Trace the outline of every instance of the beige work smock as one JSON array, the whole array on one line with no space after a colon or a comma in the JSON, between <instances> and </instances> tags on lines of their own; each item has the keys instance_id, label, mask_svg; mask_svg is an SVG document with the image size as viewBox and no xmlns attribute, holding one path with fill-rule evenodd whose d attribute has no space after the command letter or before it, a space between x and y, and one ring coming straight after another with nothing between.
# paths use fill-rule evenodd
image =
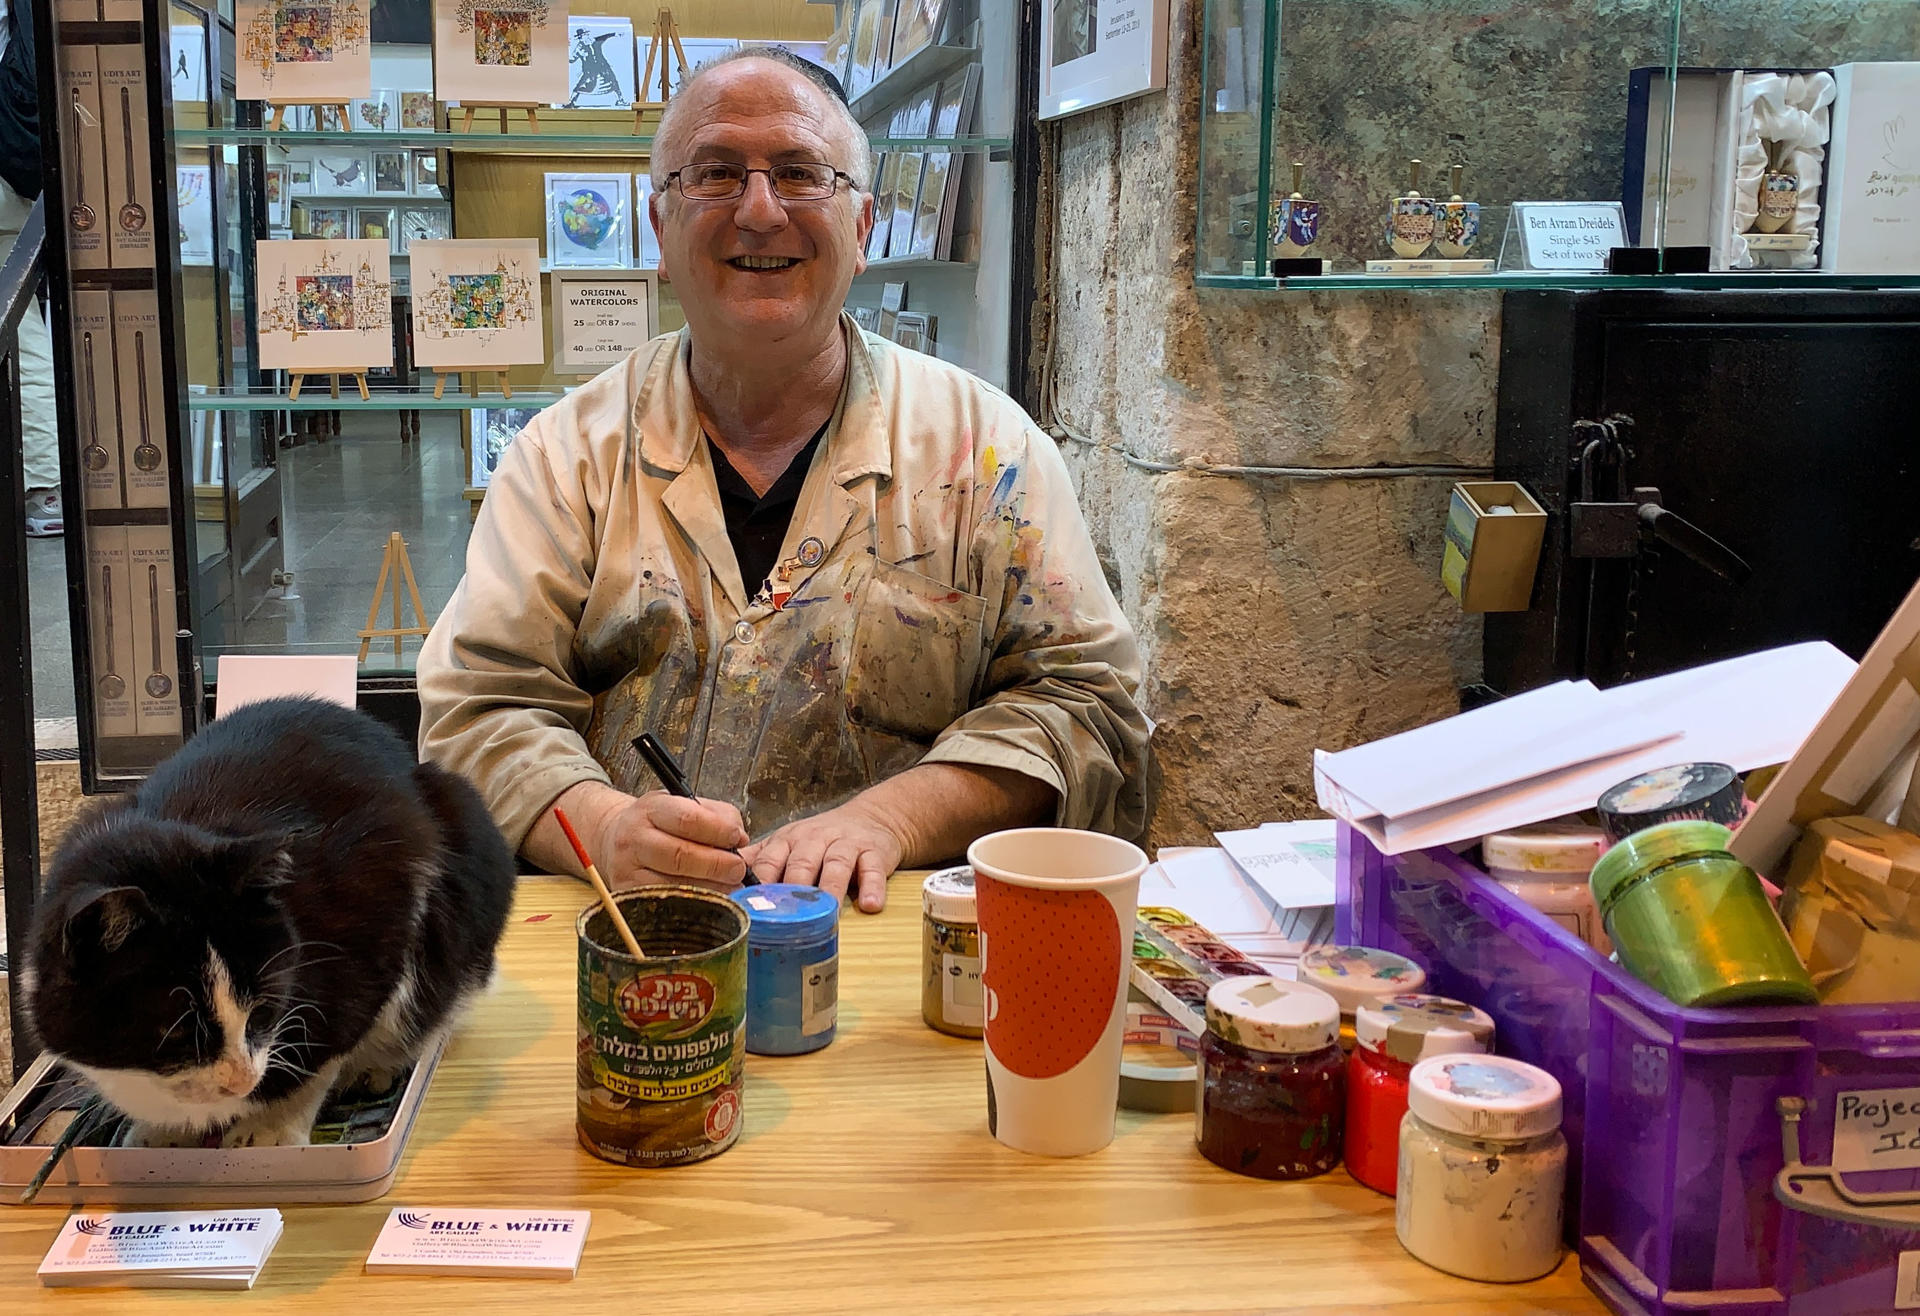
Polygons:
<instances>
[{"instance_id":1,"label":"beige work smock","mask_svg":"<svg viewBox=\"0 0 1920 1316\"><path fill-rule=\"evenodd\" d=\"M735 803L756 837L925 760L1010 768L1055 788L1058 824L1136 835L1144 828L1144 765L1149 727L1133 700L1142 674L1136 639L1105 581L1057 448L1008 397L962 370L868 335L843 316L850 351L845 392L809 468L769 591L749 595L731 546L689 377L687 333L663 336L537 416L502 455L469 542L465 577L428 635L418 665L422 755L471 779L516 850L540 814L570 785L595 779L636 793L658 787L629 742L650 728L677 754L698 794Z\"/></svg>"}]
</instances>

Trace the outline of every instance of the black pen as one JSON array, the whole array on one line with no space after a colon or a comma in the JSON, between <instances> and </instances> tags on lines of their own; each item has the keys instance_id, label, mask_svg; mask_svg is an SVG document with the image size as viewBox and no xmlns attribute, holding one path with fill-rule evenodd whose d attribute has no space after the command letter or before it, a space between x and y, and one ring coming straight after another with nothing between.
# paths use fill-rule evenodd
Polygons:
<instances>
[{"instance_id":1,"label":"black pen","mask_svg":"<svg viewBox=\"0 0 1920 1316\"><path fill-rule=\"evenodd\" d=\"M698 799L683 771L662 742L651 731L642 733L631 742L636 751L654 773L668 793L684 799ZM758 885L760 882L748 865L742 885Z\"/></svg>"}]
</instances>

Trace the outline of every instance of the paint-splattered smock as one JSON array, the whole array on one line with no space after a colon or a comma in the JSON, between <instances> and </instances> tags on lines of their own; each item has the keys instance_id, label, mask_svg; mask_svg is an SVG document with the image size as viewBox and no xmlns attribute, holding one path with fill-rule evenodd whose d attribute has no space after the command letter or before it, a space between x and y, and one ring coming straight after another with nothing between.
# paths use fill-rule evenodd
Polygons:
<instances>
[{"instance_id":1,"label":"paint-splattered smock","mask_svg":"<svg viewBox=\"0 0 1920 1316\"><path fill-rule=\"evenodd\" d=\"M698 794L736 803L756 837L925 760L1010 768L1055 788L1058 824L1134 834L1142 829L1147 725L1133 699L1142 673L1135 637L1104 580L1059 452L1010 399L962 370L864 334L843 316L850 349L845 393L805 480L770 589L749 596L730 544L690 383L686 334L663 337L537 416L502 455L469 543L466 575L434 626L418 662L422 755L472 779L516 849L540 814L570 785L593 779L635 792L657 788L629 741L652 728L677 752Z\"/></svg>"}]
</instances>

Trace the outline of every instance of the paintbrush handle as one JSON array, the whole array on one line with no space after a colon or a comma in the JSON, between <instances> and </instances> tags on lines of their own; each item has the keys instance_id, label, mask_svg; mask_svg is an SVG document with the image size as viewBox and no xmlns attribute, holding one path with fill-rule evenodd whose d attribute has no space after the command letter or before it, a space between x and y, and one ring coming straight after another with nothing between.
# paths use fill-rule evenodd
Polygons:
<instances>
[{"instance_id":1,"label":"paintbrush handle","mask_svg":"<svg viewBox=\"0 0 1920 1316\"><path fill-rule=\"evenodd\" d=\"M588 879L595 889L600 900L630 953L637 961L648 958L636 938L607 885L595 866L564 811L556 807L553 811L555 817L581 864Z\"/></svg>"}]
</instances>

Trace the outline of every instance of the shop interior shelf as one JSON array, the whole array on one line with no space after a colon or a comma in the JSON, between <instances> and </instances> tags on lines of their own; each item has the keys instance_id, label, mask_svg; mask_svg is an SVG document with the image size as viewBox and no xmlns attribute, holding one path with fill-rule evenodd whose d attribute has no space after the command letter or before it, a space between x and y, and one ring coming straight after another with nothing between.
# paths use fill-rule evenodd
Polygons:
<instances>
[{"instance_id":1,"label":"shop interior shelf","mask_svg":"<svg viewBox=\"0 0 1920 1316\"><path fill-rule=\"evenodd\" d=\"M920 92L930 91L949 73L979 59L980 51L976 45L929 45L904 60L849 103L855 118L863 121L878 111L892 106Z\"/></svg>"},{"instance_id":2,"label":"shop interior shelf","mask_svg":"<svg viewBox=\"0 0 1920 1316\"><path fill-rule=\"evenodd\" d=\"M1412 277L1380 276L1354 272L1280 279L1255 275L1196 274L1194 283L1201 287L1264 291L1446 290L1641 289L1665 290L1792 289L1810 290L1900 288L1920 287L1920 273L1904 275L1776 271L1739 271L1703 274L1633 275L1587 274L1563 272L1508 271L1485 274Z\"/></svg>"},{"instance_id":3,"label":"shop interior shelf","mask_svg":"<svg viewBox=\"0 0 1920 1316\"><path fill-rule=\"evenodd\" d=\"M449 132L312 132L276 131L260 128L179 129L174 135L177 146L223 145L282 146L289 148L319 146L434 149L499 154L562 155L647 155L652 149L653 135L603 133ZM975 136L951 138L926 137L894 138L875 134L868 139L875 150L954 150L970 152L995 152L1011 149L1011 138Z\"/></svg>"},{"instance_id":4,"label":"shop interior shelf","mask_svg":"<svg viewBox=\"0 0 1920 1316\"><path fill-rule=\"evenodd\" d=\"M566 393L549 389L516 389L511 398L505 398L491 382L477 397L457 390L450 384L441 398L435 399L430 385L418 388L374 387L369 399L362 399L348 377L342 379L340 397L331 397L326 375L316 374L308 377L298 400L289 400L284 391L231 389L189 393L187 399L189 411L240 412L286 411L351 411L388 412L404 410L458 411L482 408L517 407L543 408L561 400Z\"/></svg>"}]
</instances>

